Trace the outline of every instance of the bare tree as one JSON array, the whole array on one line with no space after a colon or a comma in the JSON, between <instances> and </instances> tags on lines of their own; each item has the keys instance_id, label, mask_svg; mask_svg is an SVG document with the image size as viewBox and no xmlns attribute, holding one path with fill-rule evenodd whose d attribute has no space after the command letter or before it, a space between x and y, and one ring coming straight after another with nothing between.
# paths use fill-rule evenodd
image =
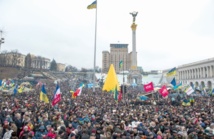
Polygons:
<instances>
[{"instance_id":1,"label":"bare tree","mask_svg":"<svg viewBox=\"0 0 214 139\"><path fill-rule=\"evenodd\" d=\"M69 65L65 68L65 72L77 72L78 70L76 67Z\"/></svg>"},{"instance_id":2,"label":"bare tree","mask_svg":"<svg viewBox=\"0 0 214 139\"><path fill-rule=\"evenodd\" d=\"M27 55L25 58L25 68L31 68L32 58L31 60L31 56L32 55L28 54Z\"/></svg>"},{"instance_id":3,"label":"bare tree","mask_svg":"<svg viewBox=\"0 0 214 139\"><path fill-rule=\"evenodd\" d=\"M0 65L3 66L7 66L7 56L8 52L6 51L2 51L2 53L0 55Z\"/></svg>"},{"instance_id":4,"label":"bare tree","mask_svg":"<svg viewBox=\"0 0 214 139\"><path fill-rule=\"evenodd\" d=\"M9 53L11 53L11 66L16 67L20 64L21 60L21 54L17 51L19 50L13 50Z\"/></svg>"}]
</instances>

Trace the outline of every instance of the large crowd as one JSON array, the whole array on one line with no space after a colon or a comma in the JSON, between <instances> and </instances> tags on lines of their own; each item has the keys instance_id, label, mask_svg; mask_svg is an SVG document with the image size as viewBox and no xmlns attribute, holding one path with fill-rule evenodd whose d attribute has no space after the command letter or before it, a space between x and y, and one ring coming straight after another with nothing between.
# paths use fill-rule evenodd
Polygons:
<instances>
[{"instance_id":1,"label":"large crowd","mask_svg":"<svg viewBox=\"0 0 214 139\"><path fill-rule=\"evenodd\" d=\"M62 98L60 102L56 105L54 107L39 100L40 87L31 93L19 93L15 95L0 95L0 123L0 138L7 139L122 139L203 139L212 139L214 134L214 122L213 107L212 105L214 100L212 96L194 96L194 102L191 102L191 106L183 106L182 103L183 99L188 99L189 96L184 95L185 98L179 97L178 96L174 97L163 98L157 95L149 97L149 99L145 101L138 100L138 96L142 93L132 88L128 89L126 94L123 94L123 99L119 102L114 100L112 93L102 92L102 90L98 89L94 92L90 89L84 88L80 96L76 97L75 99L71 97L69 81L65 81L60 83ZM51 102L56 84L51 82L46 82L46 87L49 99Z\"/></svg>"}]
</instances>

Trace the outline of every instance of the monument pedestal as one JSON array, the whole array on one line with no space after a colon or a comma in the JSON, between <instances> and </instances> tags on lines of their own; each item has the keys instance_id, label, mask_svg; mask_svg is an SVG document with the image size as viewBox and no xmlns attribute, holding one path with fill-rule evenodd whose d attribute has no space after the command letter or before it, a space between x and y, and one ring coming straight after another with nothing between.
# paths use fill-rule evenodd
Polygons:
<instances>
[{"instance_id":1,"label":"monument pedestal","mask_svg":"<svg viewBox=\"0 0 214 139\"><path fill-rule=\"evenodd\" d=\"M138 13L139 12L131 12L133 13L129 13L131 14L133 18L133 22L131 26L132 32L132 49L131 62L131 66L128 77L127 76L128 80L128 83L132 85L134 83L138 85L142 84L142 76L139 70L137 70L137 58L136 43L136 34L137 24L135 24L135 20Z\"/></svg>"},{"instance_id":2,"label":"monument pedestal","mask_svg":"<svg viewBox=\"0 0 214 139\"><path fill-rule=\"evenodd\" d=\"M131 70L128 75L127 79L129 84L137 83L135 84L140 85L142 84L142 76L140 72L138 71L140 70Z\"/></svg>"}]
</instances>

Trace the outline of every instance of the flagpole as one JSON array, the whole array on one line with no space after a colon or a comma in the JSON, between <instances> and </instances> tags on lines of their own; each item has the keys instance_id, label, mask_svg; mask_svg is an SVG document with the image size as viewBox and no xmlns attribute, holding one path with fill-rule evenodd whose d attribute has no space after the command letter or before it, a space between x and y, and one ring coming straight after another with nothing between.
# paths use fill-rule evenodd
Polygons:
<instances>
[{"instance_id":1,"label":"flagpole","mask_svg":"<svg viewBox=\"0 0 214 139\"><path fill-rule=\"evenodd\" d=\"M95 74L96 60L96 44L97 30L97 6L98 8L97 3L98 0L96 0L96 5L95 18L95 34L94 47L94 65L93 78L93 92L95 92Z\"/></svg>"},{"instance_id":2,"label":"flagpole","mask_svg":"<svg viewBox=\"0 0 214 139\"><path fill-rule=\"evenodd\" d=\"M122 87L123 91L122 91L124 95L124 97L123 95L124 99L125 101L125 97L124 86L124 81L125 83L124 79L125 81L124 76L124 54L123 57L123 89Z\"/></svg>"}]
</instances>

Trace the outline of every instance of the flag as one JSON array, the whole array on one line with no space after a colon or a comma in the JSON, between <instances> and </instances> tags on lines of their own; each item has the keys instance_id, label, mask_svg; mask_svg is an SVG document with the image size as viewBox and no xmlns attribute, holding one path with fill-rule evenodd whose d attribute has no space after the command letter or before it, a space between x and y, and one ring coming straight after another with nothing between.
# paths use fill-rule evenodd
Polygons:
<instances>
[{"instance_id":1,"label":"flag","mask_svg":"<svg viewBox=\"0 0 214 139\"><path fill-rule=\"evenodd\" d=\"M2 86L2 80L0 80L0 86Z\"/></svg>"},{"instance_id":2,"label":"flag","mask_svg":"<svg viewBox=\"0 0 214 139\"><path fill-rule=\"evenodd\" d=\"M184 101L183 99L182 105L185 106L190 106L191 105L189 100L185 99Z\"/></svg>"},{"instance_id":3,"label":"flag","mask_svg":"<svg viewBox=\"0 0 214 139\"><path fill-rule=\"evenodd\" d=\"M76 97L81 95L82 89L83 86L80 86L74 93L74 97Z\"/></svg>"},{"instance_id":4,"label":"flag","mask_svg":"<svg viewBox=\"0 0 214 139\"><path fill-rule=\"evenodd\" d=\"M182 84L182 82L172 88L174 89L175 90L176 90L180 88L181 88Z\"/></svg>"},{"instance_id":5,"label":"flag","mask_svg":"<svg viewBox=\"0 0 214 139\"><path fill-rule=\"evenodd\" d=\"M20 86L19 90L18 88L18 93L22 93L23 92L25 87L24 86Z\"/></svg>"},{"instance_id":6,"label":"flag","mask_svg":"<svg viewBox=\"0 0 214 139\"><path fill-rule=\"evenodd\" d=\"M93 3L87 6L87 9L96 9L97 5L97 1L95 0Z\"/></svg>"},{"instance_id":7,"label":"flag","mask_svg":"<svg viewBox=\"0 0 214 139\"><path fill-rule=\"evenodd\" d=\"M214 87L212 90L212 96L214 93Z\"/></svg>"},{"instance_id":8,"label":"flag","mask_svg":"<svg viewBox=\"0 0 214 139\"><path fill-rule=\"evenodd\" d=\"M114 94L114 98L117 102L118 100L118 90L117 86L115 86Z\"/></svg>"},{"instance_id":9,"label":"flag","mask_svg":"<svg viewBox=\"0 0 214 139\"><path fill-rule=\"evenodd\" d=\"M56 89L54 95L54 97L52 101L52 106L55 106L57 103L61 101L61 94L59 85L57 83Z\"/></svg>"},{"instance_id":10,"label":"flag","mask_svg":"<svg viewBox=\"0 0 214 139\"><path fill-rule=\"evenodd\" d=\"M144 88L145 92L150 92L154 90L154 87L152 82L149 83L144 85Z\"/></svg>"},{"instance_id":11,"label":"flag","mask_svg":"<svg viewBox=\"0 0 214 139\"><path fill-rule=\"evenodd\" d=\"M176 75L176 67L174 67L174 68L168 71L167 76L172 76Z\"/></svg>"},{"instance_id":12,"label":"flag","mask_svg":"<svg viewBox=\"0 0 214 139\"><path fill-rule=\"evenodd\" d=\"M37 89L39 87L43 84L41 83L43 82L39 81L36 86Z\"/></svg>"},{"instance_id":13,"label":"flag","mask_svg":"<svg viewBox=\"0 0 214 139\"><path fill-rule=\"evenodd\" d=\"M119 63L119 68L122 68L123 64L123 63L122 59Z\"/></svg>"},{"instance_id":14,"label":"flag","mask_svg":"<svg viewBox=\"0 0 214 139\"><path fill-rule=\"evenodd\" d=\"M13 91L14 93L14 95L16 95L18 91L18 85L16 85Z\"/></svg>"},{"instance_id":15,"label":"flag","mask_svg":"<svg viewBox=\"0 0 214 139\"><path fill-rule=\"evenodd\" d=\"M195 101L194 98L190 98L189 100L190 102L194 102Z\"/></svg>"},{"instance_id":16,"label":"flag","mask_svg":"<svg viewBox=\"0 0 214 139\"><path fill-rule=\"evenodd\" d=\"M49 103L49 101L46 90L45 89L45 85L43 83L42 88L40 94L40 101L44 101L45 103Z\"/></svg>"},{"instance_id":17,"label":"flag","mask_svg":"<svg viewBox=\"0 0 214 139\"><path fill-rule=\"evenodd\" d=\"M118 101L121 101L122 99L122 90L120 90L119 93L118 97Z\"/></svg>"},{"instance_id":18,"label":"flag","mask_svg":"<svg viewBox=\"0 0 214 139\"><path fill-rule=\"evenodd\" d=\"M78 86L82 87L80 86L84 87L84 83L79 83L81 84Z\"/></svg>"},{"instance_id":19,"label":"flag","mask_svg":"<svg viewBox=\"0 0 214 139\"><path fill-rule=\"evenodd\" d=\"M113 64L111 64L106 78L105 82L103 86L103 89L101 90L109 92L110 91L114 91L116 85L118 90L119 90L119 84L115 70Z\"/></svg>"},{"instance_id":20,"label":"flag","mask_svg":"<svg viewBox=\"0 0 214 139\"><path fill-rule=\"evenodd\" d=\"M139 96L139 99L143 101L147 100L148 98L149 97L142 95L144 96Z\"/></svg>"},{"instance_id":21,"label":"flag","mask_svg":"<svg viewBox=\"0 0 214 139\"><path fill-rule=\"evenodd\" d=\"M160 90L159 89L160 94L164 97L168 96L168 91L165 85L164 84Z\"/></svg>"},{"instance_id":22,"label":"flag","mask_svg":"<svg viewBox=\"0 0 214 139\"><path fill-rule=\"evenodd\" d=\"M175 76L171 82L172 85L175 86L176 86L176 83Z\"/></svg>"},{"instance_id":23,"label":"flag","mask_svg":"<svg viewBox=\"0 0 214 139\"><path fill-rule=\"evenodd\" d=\"M189 85L187 85L184 90L184 92L188 95L192 94L194 92L193 88Z\"/></svg>"},{"instance_id":24,"label":"flag","mask_svg":"<svg viewBox=\"0 0 214 139\"><path fill-rule=\"evenodd\" d=\"M71 92L72 96L73 99L77 97L75 96L73 91Z\"/></svg>"}]
</instances>

